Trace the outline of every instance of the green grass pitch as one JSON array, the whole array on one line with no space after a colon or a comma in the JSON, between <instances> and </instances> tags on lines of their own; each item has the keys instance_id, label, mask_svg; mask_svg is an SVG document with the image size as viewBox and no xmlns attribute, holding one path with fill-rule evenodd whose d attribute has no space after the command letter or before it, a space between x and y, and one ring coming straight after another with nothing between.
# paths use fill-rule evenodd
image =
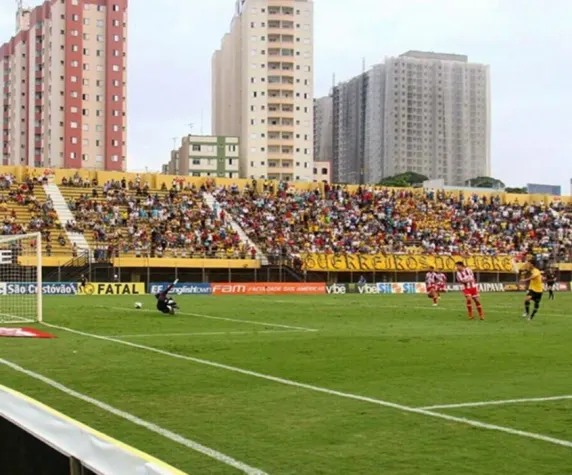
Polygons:
<instances>
[{"instance_id":1,"label":"green grass pitch","mask_svg":"<svg viewBox=\"0 0 572 475\"><path fill-rule=\"evenodd\" d=\"M559 293L555 301L545 300L535 321L521 319L523 293L483 294L486 322L468 321L461 294L445 294L440 308L433 308L428 298L417 295L385 295L224 297L202 296L178 297L182 314L168 318L154 311L154 297L45 297L45 322L120 341L105 340L54 328L40 327L58 336L52 340L0 339L0 357L98 400L270 474L389 474L393 475L474 474L572 474L572 398L441 408L435 412L520 432L494 430L400 409L530 398L547 398L572 395L572 293ZM160 458L190 474L239 474L237 469L137 425L1 364L0 381L98 430ZM398 404L392 407L210 365L205 360L306 385ZM531 438L524 433L554 438L565 444ZM143 302L143 310L134 310L135 299ZM126 346L121 340L146 347Z\"/></svg>"}]
</instances>

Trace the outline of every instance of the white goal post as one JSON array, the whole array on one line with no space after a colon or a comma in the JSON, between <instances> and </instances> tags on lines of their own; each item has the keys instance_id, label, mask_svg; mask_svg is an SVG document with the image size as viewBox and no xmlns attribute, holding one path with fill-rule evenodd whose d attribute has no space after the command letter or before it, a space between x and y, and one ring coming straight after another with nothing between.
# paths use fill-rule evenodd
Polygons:
<instances>
[{"instance_id":1,"label":"white goal post","mask_svg":"<svg viewBox=\"0 0 572 475\"><path fill-rule=\"evenodd\" d=\"M42 240L41 233L21 235L0 235L0 323L11 323L42 322L42 311Z\"/></svg>"}]
</instances>

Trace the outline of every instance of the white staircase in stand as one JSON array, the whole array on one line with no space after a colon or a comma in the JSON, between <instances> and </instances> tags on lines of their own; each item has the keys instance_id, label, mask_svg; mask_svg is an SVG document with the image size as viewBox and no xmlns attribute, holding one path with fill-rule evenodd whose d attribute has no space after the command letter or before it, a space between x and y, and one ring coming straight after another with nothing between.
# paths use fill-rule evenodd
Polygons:
<instances>
[{"instance_id":1,"label":"white staircase in stand","mask_svg":"<svg viewBox=\"0 0 572 475\"><path fill-rule=\"evenodd\" d=\"M89 244L82 233L68 232L65 227L68 222L75 220L73 213L69 208L65 199L57 185L53 183L43 185L43 187L47 196L51 198L53 205L63 229L64 229L70 242L77 245L78 254L83 254L90 251Z\"/></svg>"},{"instance_id":2,"label":"white staircase in stand","mask_svg":"<svg viewBox=\"0 0 572 475\"><path fill-rule=\"evenodd\" d=\"M241 242L252 248L256 249L257 257L259 258L262 265L268 265L269 263L268 259L265 254L263 254L258 246L250 239L246 233L230 215L226 212L226 218L232 229L237 233L241 240ZM219 217L221 212L221 207L214 196L210 193L204 193L203 195L205 203L213 210L216 212L217 217Z\"/></svg>"}]
</instances>

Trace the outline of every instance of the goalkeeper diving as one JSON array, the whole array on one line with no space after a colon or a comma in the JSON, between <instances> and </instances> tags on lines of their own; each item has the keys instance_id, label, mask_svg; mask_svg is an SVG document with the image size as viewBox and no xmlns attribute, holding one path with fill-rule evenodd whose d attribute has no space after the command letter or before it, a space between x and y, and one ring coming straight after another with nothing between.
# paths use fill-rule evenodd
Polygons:
<instances>
[{"instance_id":1,"label":"goalkeeper diving","mask_svg":"<svg viewBox=\"0 0 572 475\"><path fill-rule=\"evenodd\" d=\"M178 282L178 279L177 279L163 291L156 294L157 304L156 308L164 314L174 315L177 309L179 309L177 304L168 294Z\"/></svg>"}]
</instances>

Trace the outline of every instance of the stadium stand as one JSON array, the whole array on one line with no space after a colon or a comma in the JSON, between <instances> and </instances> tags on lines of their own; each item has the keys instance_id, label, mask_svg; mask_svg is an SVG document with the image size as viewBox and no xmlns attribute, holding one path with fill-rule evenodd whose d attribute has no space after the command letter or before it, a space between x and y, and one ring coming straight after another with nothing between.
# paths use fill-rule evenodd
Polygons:
<instances>
[{"instance_id":1,"label":"stadium stand","mask_svg":"<svg viewBox=\"0 0 572 475\"><path fill-rule=\"evenodd\" d=\"M44 254L48 256L70 254L69 242L62 227L51 201L46 195L42 186L42 180L31 176L19 183L14 176L9 174L0 174L0 214L2 222L2 235L12 235L41 232L43 237L42 241Z\"/></svg>"},{"instance_id":2,"label":"stadium stand","mask_svg":"<svg viewBox=\"0 0 572 475\"><path fill-rule=\"evenodd\" d=\"M203 200L204 185L200 187L175 181L169 188L165 184L159 189L153 189L138 176L133 180L110 180L101 186L95 181L83 181L78 177L74 180L62 181L62 192L76 220L66 226L83 233L94 251L96 260L104 260L110 257L124 256L129 257L214 258L243 259L249 257L249 250L242 245L236 232L230 228L224 213L219 216Z\"/></svg>"},{"instance_id":3,"label":"stadium stand","mask_svg":"<svg viewBox=\"0 0 572 475\"><path fill-rule=\"evenodd\" d=\"M320 190L299 190L282 182L278 187L276 194L266 191L256 193L250 189L240 192L221 188L215 193L223 208L229 212L255 242L259 243L264 252L276 257L284 257L306 252L335 254L420 253L426 254L465 255L471 254L492 255L509 254L520 258L531 251L549 261L568 262L572 256L572 205L557 201L547 204L543 202L533 204L503 201L502 196L495 196L415 190L376 189L359 187L353 191L346 187L326 187L323 194Z\"/></svg>"},{"instance_id":4,"label":"stadium stand","mask_svg":"<svg viewBox=\"0 0 572 475\"><path fill-rule=\"evenodd\" d=\"M445 192L419 189L387 189L352 186L331 186L321 183L294 184L243 180L211 179L148 174L55 170L47 175L45 170L16 167L0 167L0 217L3 221L2 234L42 230L45 255L72 259L75 253L66 235L66 229L83 233L97 261L105 261L112 257L197 258L241 260L261 257L230 224L235 222L261 252L274 259L293 258L306 252L334 254L450 254L510 255L520 258L531 252L548 261L572 263L572 198L496 193ZM49 176L58 186L75 218L72 222L61 223L41 185Z\"/></svg>"}]
</instances>

